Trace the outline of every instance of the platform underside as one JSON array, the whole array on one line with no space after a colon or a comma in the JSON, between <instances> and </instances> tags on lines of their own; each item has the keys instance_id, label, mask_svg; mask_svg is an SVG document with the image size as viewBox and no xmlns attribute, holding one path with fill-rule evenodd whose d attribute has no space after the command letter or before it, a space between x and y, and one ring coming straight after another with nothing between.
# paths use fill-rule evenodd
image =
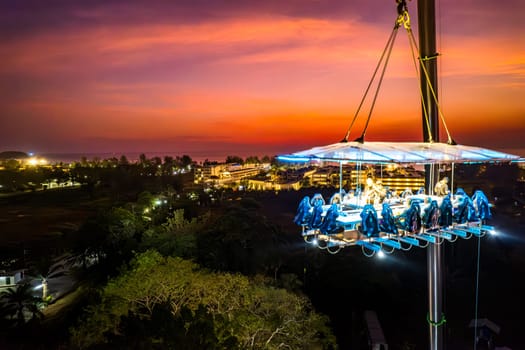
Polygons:
<instances>
[{"instance_id":1,"label":"platform underside","mask_svg":"<svg viewBox=\"0 0 525 350\"><path fill-rule=\"evenodd\" d=\"M279 156L280 160L293 162L326 161L364 163L372 164L385 163L394 163L399 164L403 163L420 164L473 163L517 161L521 157L514 155L478 147L462 145L453 145L445 143L407 142L340 142L324 146L316 147L307 150Z\"/></svg>"}]
</instances>

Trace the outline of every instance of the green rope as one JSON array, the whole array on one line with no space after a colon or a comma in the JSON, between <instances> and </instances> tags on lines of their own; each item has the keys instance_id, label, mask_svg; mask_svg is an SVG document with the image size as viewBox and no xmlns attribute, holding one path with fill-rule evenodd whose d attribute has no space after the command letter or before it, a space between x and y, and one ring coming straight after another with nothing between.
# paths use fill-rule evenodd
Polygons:
<instances>
[{"instance_id":1,"label":"green rope","mask_svg":"<svg viewBox=\"0 0 525 350\"><path fill-rule=\"evenodd\" d=\"M446 322L445 314L443 313L442 312L441 320L437 321L432 321L430 318L430 316L427 312L427 321L429 324L429 325L437 327L443 326Z\"/></svg>"}]
</instances>

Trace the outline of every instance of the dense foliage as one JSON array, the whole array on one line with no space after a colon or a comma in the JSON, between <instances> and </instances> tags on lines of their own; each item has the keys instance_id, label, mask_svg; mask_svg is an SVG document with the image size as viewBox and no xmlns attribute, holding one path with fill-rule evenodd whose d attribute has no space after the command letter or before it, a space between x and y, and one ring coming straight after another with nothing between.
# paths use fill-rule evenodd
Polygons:
<instances>
[{"instance_id":1,"label":"dense foliage","mask_svg":"<svg viewBox=\"0 0 525 350\"><path fill-rule=\"evenodd\" d=\"M215 273L201 268L196 264L180 258L164 257L153 250L135 256L127 269L114 279L102 290L100 303L89 306L85 318L72 331L72 344L80 348L87 348L102 344L125 347L147 346L160 349L177 343L177 348L189 349L194 348L219 349L249 348L254 349L276 349L280 348L297 349L330 348L336 343L327 325L327 319L311 310L311 306L306 298L271 286L260 280L250 279L239 274Z\"/></svg>"}]
</instances>

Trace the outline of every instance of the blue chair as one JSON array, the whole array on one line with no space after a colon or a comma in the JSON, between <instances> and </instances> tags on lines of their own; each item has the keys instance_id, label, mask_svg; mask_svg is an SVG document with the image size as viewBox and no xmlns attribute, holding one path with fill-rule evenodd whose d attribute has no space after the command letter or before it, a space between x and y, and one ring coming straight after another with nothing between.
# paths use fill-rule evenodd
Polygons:
<instances>
[{"instance_id":1,"label":"blue chair","mask_svg":"<svg viewBox=\"0 0 525 350\"><path fill-rule=\"evenodd\" d=\"M429 206L427 207L423 216L423 226L428 229L436 229L439 227L440 211L436 200L432 200Z\"/></svg>"},{"instance_id":2,"label":"blue chair","mask_svg":"<svg viewBox=\"0 0 525 350\"><path fill-rule=\"evenodd\" d=\"M477 221L478 217L472 201L470 197L466 196L462 196L460 199L459 204L456 210L454 217L457 223L462 224L468 222Z\"/></svg>"},{"instance_id":3,"label":"blue chair","mask_svg":"<svg viewBox=\"0 0 525 350\"><path fill-rule=\"evenodd\" d=\"M492 218L492 217L488 200L484 193L480 190L476 190L473 195L472 197L472 201L476 210L477 214L478 217L482 220L487 220Z\"/></svg>"},{"instance_id":4,"label":"blue chair","mask_svg":"<svg viewBox=\"0 0 525 350\"><path fill-rule=\"evenodd\" d=\"M379 226L381 231L386 233L398 235L398 230L397 228L392 210L389 204L384 202L382 206L382 210L381 214L382 218L380 221L380 225Z\"/></svg>"},{"instance_id":5,"label":"blue chair","mask_svg":"<svg viewBox=\"0 0 525 350\"><path fill-rule=\"evenodd\" d=\"M453 224L453 206L449 195L448 195L444 197L440 207L440 211L439 224L442 227L447 227Z\"/></svg>"},{"instance_id":6,"label":"blue chair","mask_svg":"<svg viewBox=\"0 0 525 350\"><path fill-rule=\"evenodd\" d=\"M319 229L321 226L323 218L322 219L323 209L323 205L321 201L315 201L314 204L312 212L312 217L311 215L309 227L313 229Z\"/></svg>"},{"instance_id":7,"label":"blue chair","mask_svg":"<svg viewBox=\"0 0 525 350\"><path fill-rule=\"evenodd\" d=\"M298 207L297 212L294 218L294 223L300 226L306 226L310 221L312 215L311 211L312 207L310 203L310 198L307 196L305 196L300 203Z\"/></svg>"},{"instance_id":8,"label":"blue chair","mask_svg":"<svg viewBox=\"0 0 525 350\"><path fill-rule=\"evenodd\" d=\"M322 233L329 235L327 234L332 234L337 233L341 231L341 227L338 224L336 220L339 215L339 212L337 204L333 203L329 208L323 220L319 229Z\"/></svg>"},{"instance_id":9,"label":"blue chair","mask_svg":"<svg viewBox=\"0 0 525 350\"><path fill-rule=\"evenodd\" d=\"M421 218L419 202L415 201L412 201L409 207L402 216L402 228L407 232L415 234L420 232L421 228Z\"/></svg>"},{"instance_id":10,"label":"blue chair","mask_svg":"<svg viewBox=\"0 0 525 350\"><path fill-rule=\"evenodd\" d=\"M379 227L378 222L377 213L375 209L372 204L366 204L360 214L362 221L361 232L368 237L379 237Z\"/></svg>"}]
</instances>

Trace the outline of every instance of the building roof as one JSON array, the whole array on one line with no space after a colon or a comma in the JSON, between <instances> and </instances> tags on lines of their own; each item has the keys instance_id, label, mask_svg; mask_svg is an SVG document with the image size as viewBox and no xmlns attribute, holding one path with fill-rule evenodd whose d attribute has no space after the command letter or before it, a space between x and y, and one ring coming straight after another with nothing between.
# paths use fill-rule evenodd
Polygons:
<instances>
[{"instance_id":1,"label":"building roof","mask_svg":"<svg viewBox=\"0 0 525 350\"><path fill-rule=\"evenodd\" d=\"M500 330L499 326L493 322L485 318L481 318L483 319L477 319L477 327L486 327L490 329L492 331L497 334L499 334ZM475 319L472 319L469 324L470 329L475 327Z\"/></svg>"}]
</instances>

